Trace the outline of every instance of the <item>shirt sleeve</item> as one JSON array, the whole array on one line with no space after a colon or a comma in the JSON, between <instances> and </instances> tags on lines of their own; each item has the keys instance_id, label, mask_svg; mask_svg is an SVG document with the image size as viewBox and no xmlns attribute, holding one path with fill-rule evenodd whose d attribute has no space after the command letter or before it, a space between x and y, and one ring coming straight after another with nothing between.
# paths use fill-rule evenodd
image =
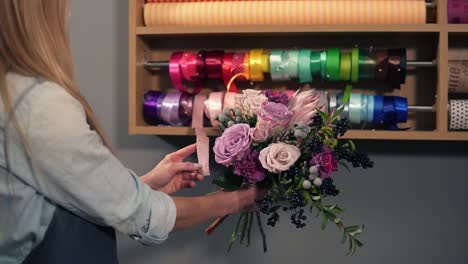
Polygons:
<instances>
[{"instance_id":1,"label":"shirt sleeve","mask_svg":"<svg viewBox=\"0 0 468 264\"><path fill-rule=\"evenodd\" d=\"M171 197L164 193L151 190L148 186L141 181L137 175L123 166L121 162L104 146L99 135L89 127L84 109L81 104L64 89L55 83L45 82L35 87L28 97L30 114L26 128L26 138L31 148L32 159L35 169L33 185L37 186L37 191L53 202L97 224L111 226L123 233L128 235L144 244L153 245L163 242L174 227L176 215L176 209L175 204Z\"/></svg>"}]
</instances>

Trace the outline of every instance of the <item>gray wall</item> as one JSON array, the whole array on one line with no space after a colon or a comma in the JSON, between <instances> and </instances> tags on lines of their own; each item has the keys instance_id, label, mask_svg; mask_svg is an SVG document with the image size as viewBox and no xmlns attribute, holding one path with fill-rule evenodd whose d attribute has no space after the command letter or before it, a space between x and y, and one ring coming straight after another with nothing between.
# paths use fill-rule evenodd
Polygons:
<instances>
[{"instance_id":1,"label":"gray wall","mask_svg":"<svg viewBox=\"0 0 468 264\"><path fill-rule=\"evenodd\" d=\"M344 216L346 222L352 224L366 224L366 231L361 238L365 245L354 257L345 256L346 248L339 243L340 235L332 225L322 233L317 220L302 230L297 230L287 223L287 216L283 216L281 224L273 230L268 228L269 253L262 255L258 233L254 233L254 242L250 249L237 247L228 255L225 251L233 220L224 225L209 238L202 233L205 225L173 234L166 243L158 247L144 247L125 237L119 237L119 252L121 263L271 263L300 262L329 264L334 263L412 263L468 263L468 213L465 205L468 200L468 144L456 142L359 142L362 147L370 152L376 163L376 168L369 171L356 170L352 174L342 173L336 177L337 183L346 191L339 198L340 205L348 209ZM150 169L167 153L187 144L194 142L194 138L127 136L127 63L128 1L104 0L72 0L71 34L78 82L83 93L90 102L118 150L123 161L138 173L143 173ZM198 188L182 193L186 195L197 195L213 190L208 180Z\"/></svg>"}]
</instances>

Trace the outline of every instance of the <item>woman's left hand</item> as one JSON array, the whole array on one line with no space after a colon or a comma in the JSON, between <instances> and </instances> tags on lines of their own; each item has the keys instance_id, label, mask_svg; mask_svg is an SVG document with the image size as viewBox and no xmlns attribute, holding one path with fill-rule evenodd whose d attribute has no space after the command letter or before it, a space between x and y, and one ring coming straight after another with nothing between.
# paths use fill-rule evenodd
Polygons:
<instances>
[{"instance_id":1,"label":"woman's left hand","mask_svg":"<svg viewBox=\"0 0 468 264\"><path fill-rule=\"evenodd\" d=\"M189 162L184 162L184 160L196 151L196 144L192 144L175 152L168 154L155 168L145 175L140 178L153 189L170 194L174 193L184 188L192 188L196 186L196 182L204 179L204 177L201 173L202 165Z\"/></svg>"}]
</instances>

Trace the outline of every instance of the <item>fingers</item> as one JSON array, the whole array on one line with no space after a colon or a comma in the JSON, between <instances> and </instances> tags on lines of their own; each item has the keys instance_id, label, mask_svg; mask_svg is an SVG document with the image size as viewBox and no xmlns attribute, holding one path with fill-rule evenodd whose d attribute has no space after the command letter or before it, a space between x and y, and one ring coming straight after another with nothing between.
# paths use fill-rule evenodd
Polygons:
<instances>
[{"instance_id":1,"label":"fingers","mask_svg":"<svg viewBox=\"0 0 468 264\"><path fill-rule=\"evenodd\" d=\"M179 150L172 153L168 155L168 158L171 160L183 160L190 156L191 155L196 152L196 144L192 144Z\"/></svg>"},{"instance_id":2,"label":"fingers","mask_svg":"<svg viewBox=\"0 0 468 264\"><path fill-rule=\"evenodd\" d=\"M200 173L201 175L202 165L194 163L188 162L175 162L169 165L169 167L172 175L173 175L184 172L191 172Z\"/></svg>"},{"instance_id":3,"label":"fingers","mask_svg":"<svg viewBox=\"0 0 468 264\"><path fill-rule=\"evenodd\" d=\"M184 172L182 175L182 179L185 180L202 181L204 178L204 176L197 172Z\"/></svg>"},{"instance_id":4,"label":"fingers","mask_svg":"<svg viewBox=\"0 0 468 264\"><path fill-rule=\"evenodd\" d=\"M192 181L184 181L182 184L182 188L193 188L197 185L196 182Z\"/></svg>"}]
</instances>

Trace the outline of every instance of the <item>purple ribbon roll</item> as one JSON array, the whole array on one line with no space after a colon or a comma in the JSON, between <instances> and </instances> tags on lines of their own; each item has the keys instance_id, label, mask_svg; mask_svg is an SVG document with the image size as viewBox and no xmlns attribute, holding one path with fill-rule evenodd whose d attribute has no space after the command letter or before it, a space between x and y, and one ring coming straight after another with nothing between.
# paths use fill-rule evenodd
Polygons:
<instances>
[{"instance_id":1,"label":"purple ribbon roll","mask_svg":"<svg viewBox=\"0 0 468 264\"><path fill-rule=\"evenodd\" d=\"M143 111L143 117L146 123L150 125L157 125L161 123L161 110L162 102L166 95L158 91L154 91L150 90L150 91L145 92L144 96Z\"/></svg>"},{"instance_id":2,"label":"purple ribbon roll","mask_svg":"<svg viewBox=\"0 0 468 264\"><path fill-rule=\"evenodd\" d=\"M187 123L187 119L180 115L181 103L182 98L184 93L176 92L171 92L167 94L162 102L160 114L161 120L165 123L169 125L176 126L185 126Z\"/></svg>"},{"instance_id":3,"label":"purple ribbon roll","mask_svg":"<svg viewBox=\"0 0 468 264\"><path fill-rule=\"evenodd\" d=\"M468 0L448 0L448 22L452 24L467 24L468 22Z\"/></svg>"}]
</instances>

